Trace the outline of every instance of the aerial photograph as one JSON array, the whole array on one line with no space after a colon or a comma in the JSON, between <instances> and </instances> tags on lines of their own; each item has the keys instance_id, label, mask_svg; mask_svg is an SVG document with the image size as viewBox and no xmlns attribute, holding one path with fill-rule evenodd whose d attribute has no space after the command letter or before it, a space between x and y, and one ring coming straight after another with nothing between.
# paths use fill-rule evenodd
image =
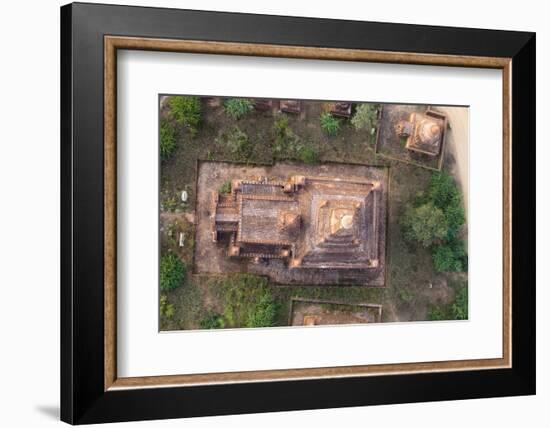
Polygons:
<instances>
[{"instance_id":1,"label":"aerial photograph","mask_svg":"<svg viewBox=\"0 0 550 428\"><path fill-rule=\"evenodd\" d=\"M468 320L468 160L469 110L467 106L404 104L361 101L276 99L163 94L159 95L159 331L283 327L299 327L396 322Z\"/></svg>"}]
</instances>

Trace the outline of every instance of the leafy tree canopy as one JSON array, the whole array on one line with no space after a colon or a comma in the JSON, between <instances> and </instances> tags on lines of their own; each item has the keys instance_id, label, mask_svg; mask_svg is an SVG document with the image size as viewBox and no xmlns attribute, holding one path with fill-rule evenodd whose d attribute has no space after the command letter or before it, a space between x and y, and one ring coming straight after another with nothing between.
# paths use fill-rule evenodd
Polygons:
<instances>
[{"instance_id":1,"label":"leafy tree canopy","mask_svg":"<svg viewBox=\"0 0 550 428\"><path fill-rule=\"evenodd\" d=\"M433 258L434 268L437 272L462 272L466 270L467 258L464 242L460 240L454 240L434 247L432 255Z\"/></svg>"},{"instance_id":2,"label":"leafy tree canopy","mask_svg":"<svg viewBox=\"0 0 550 428\"><path fill-rule=\"evenodd\" d=\"M442 210L436 207L430 202L417 207L409 206L406 211L402 221L405 236L409 241L418 242L424 247L428 247L443 239L447 235L448 225Z\"/></svg>"}]
</instances>

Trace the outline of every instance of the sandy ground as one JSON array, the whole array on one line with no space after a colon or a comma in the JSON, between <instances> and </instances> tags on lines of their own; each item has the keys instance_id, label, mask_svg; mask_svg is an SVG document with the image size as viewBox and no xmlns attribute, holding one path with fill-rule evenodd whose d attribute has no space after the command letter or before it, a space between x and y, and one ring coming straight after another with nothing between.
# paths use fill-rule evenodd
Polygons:
<instances>
[{"instance_id":1,"label":"sandy ground","mask_svg":"<svg viewBox=\"0 0 550 428\"><path fill-rule=\"evenodd\" d=\"M448 115L448 119L452 129L447 133L446 150L454 157L454 162L451 166L451 172L460 184L464 197L466 216L468 216L469 174L469 109L461 107L437 107L437 109Z\"/></svg>"}]
</instances>

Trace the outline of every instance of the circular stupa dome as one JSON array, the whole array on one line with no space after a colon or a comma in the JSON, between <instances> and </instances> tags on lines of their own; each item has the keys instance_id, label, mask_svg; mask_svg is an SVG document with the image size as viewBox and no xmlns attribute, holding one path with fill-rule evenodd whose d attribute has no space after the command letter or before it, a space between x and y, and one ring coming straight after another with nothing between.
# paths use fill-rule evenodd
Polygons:
<instances>
[{"instance_id":1,"label":"circular stupa dome","mask_svg":"<svg viewBox=\"0 0 550 428\"><path fill-rule=\"evenodd\" d=\"M342 228L346 229L350 229L353 225L353 216L351 215L345 215L341 217L340 223Z\"/></svg>"}]
</instances>

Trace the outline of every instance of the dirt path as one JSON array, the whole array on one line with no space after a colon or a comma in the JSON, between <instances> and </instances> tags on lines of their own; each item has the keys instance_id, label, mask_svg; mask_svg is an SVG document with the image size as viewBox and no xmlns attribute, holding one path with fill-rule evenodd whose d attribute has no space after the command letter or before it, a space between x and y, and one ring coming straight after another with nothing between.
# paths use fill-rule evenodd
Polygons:
<instances>
[{"instance_id":1,"label":"dirt path","mask_svg":"<svg viewBox=\"0 0 550 428\"><path fill-rule=\"evenodd\" d=\"M451 171L461 186L464 198L466 217L468 217L469 173L469 109L461 107L438 107L437 109L447 114L451 128L446 137L446 149L450 151L453 155L455 162Z\"/></svg>"}]
</instances>

